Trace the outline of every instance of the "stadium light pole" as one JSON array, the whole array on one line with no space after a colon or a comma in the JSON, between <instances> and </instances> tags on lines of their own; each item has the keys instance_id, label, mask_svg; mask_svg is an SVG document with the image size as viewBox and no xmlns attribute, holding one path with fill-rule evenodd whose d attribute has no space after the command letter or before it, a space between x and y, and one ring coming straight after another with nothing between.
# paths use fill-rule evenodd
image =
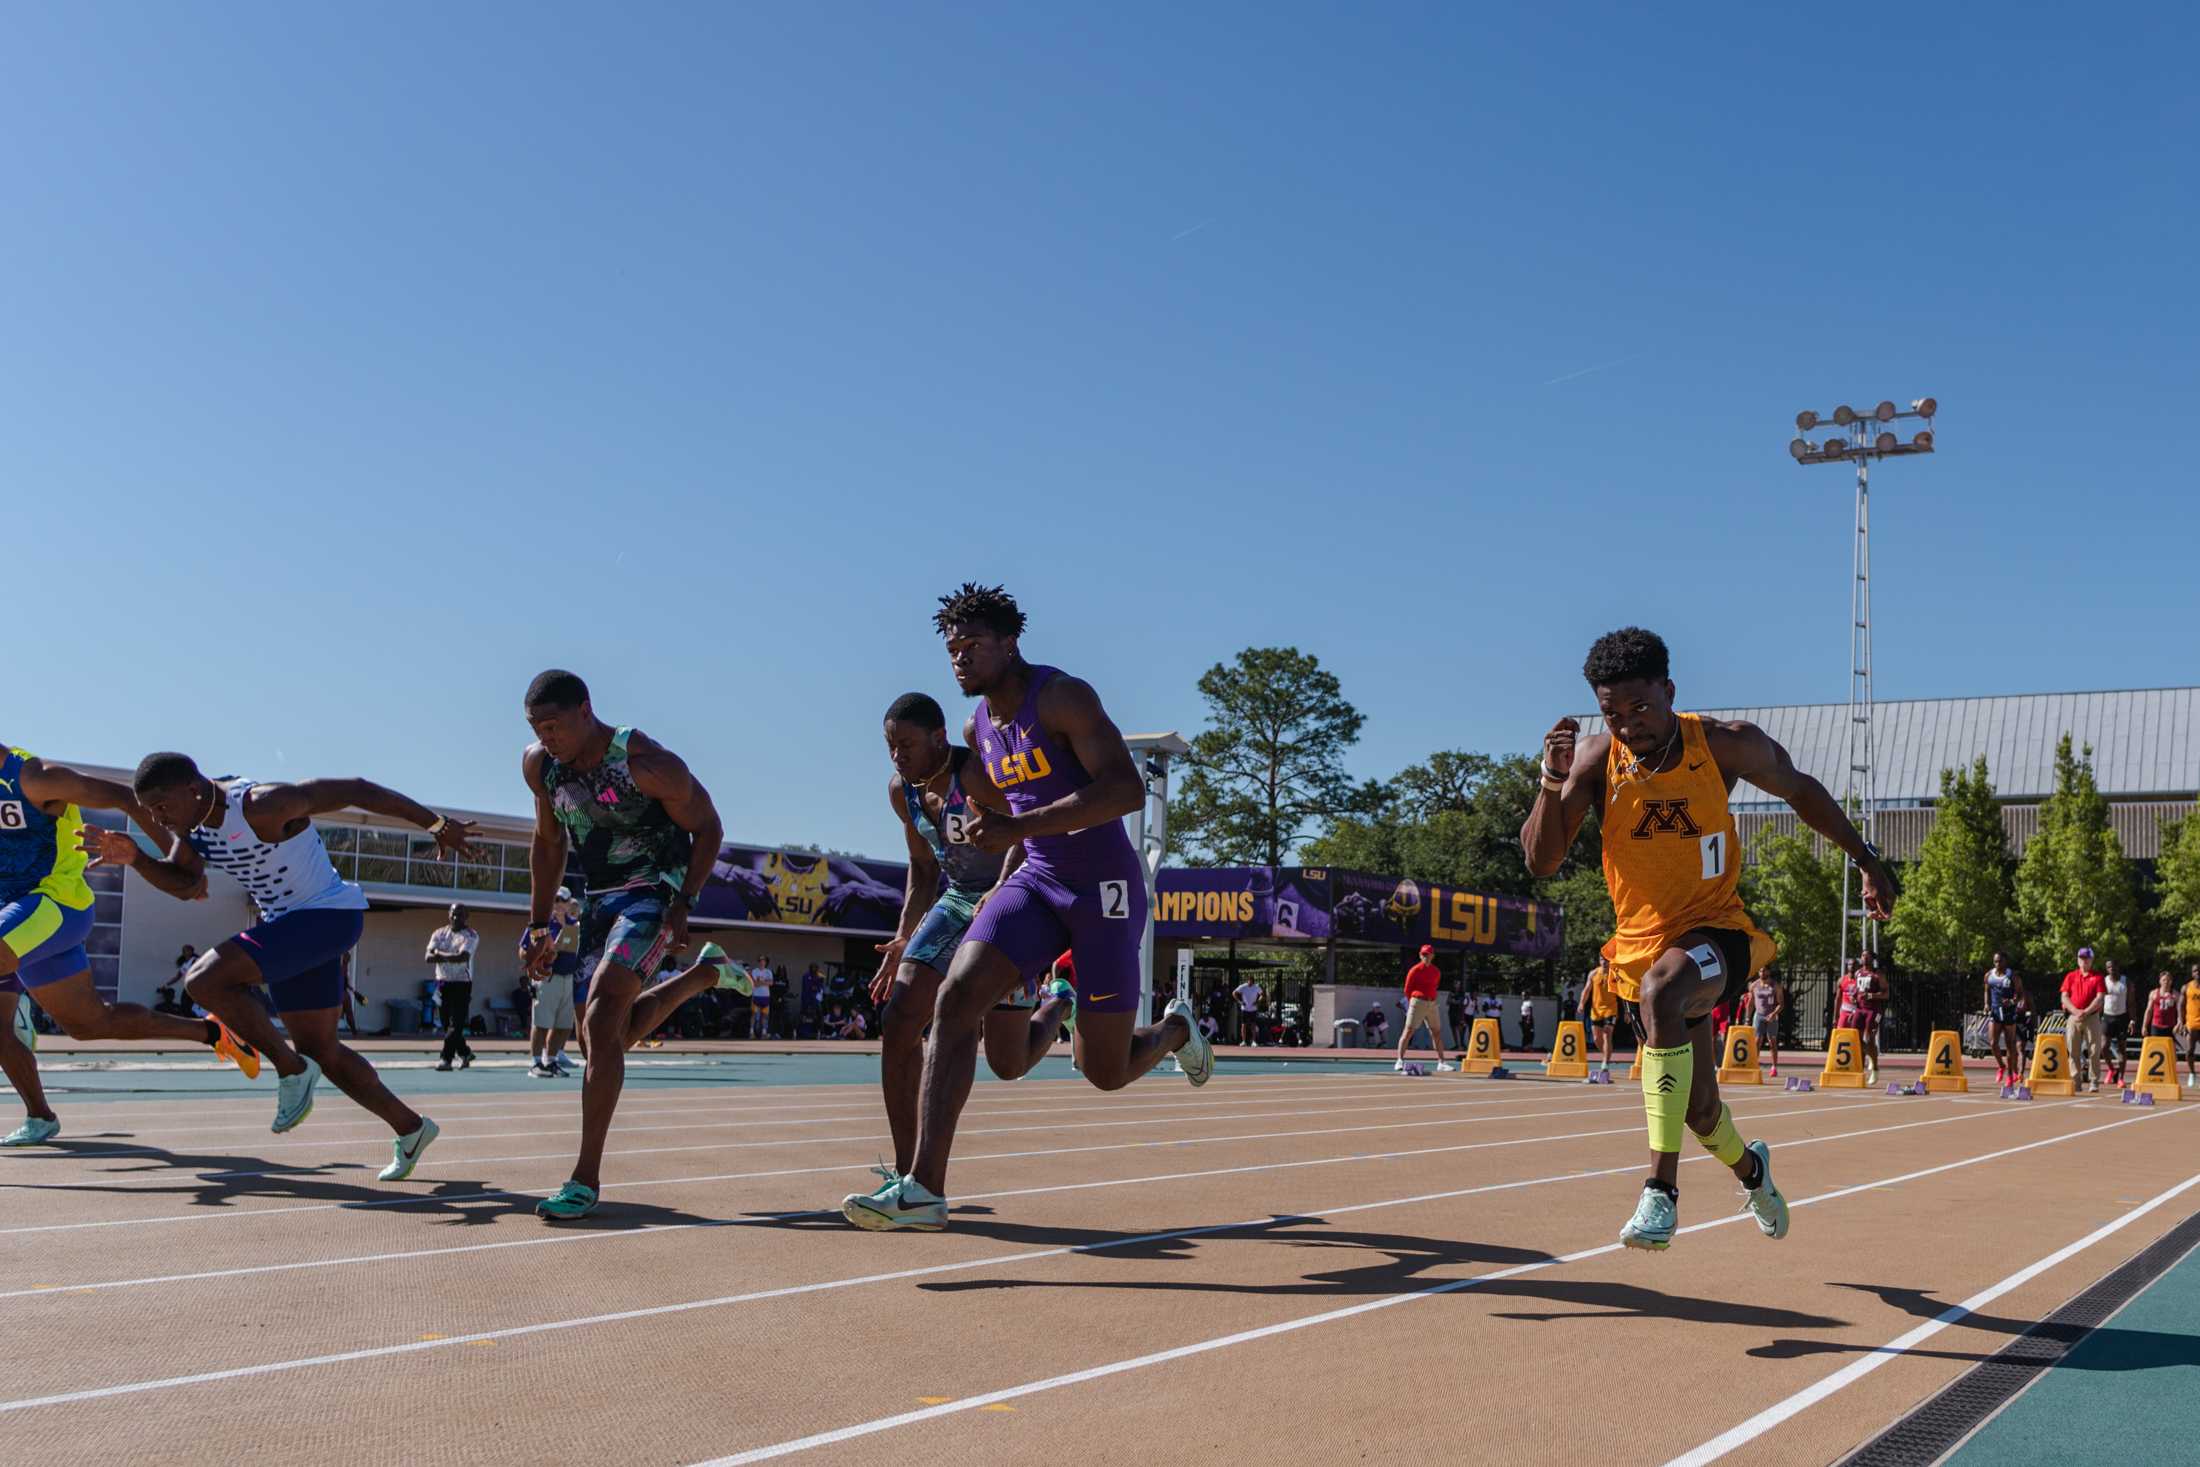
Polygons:
<instances>
[{"instance_id":1,"label":"stadium light pole","mask_svg":"<svg viewBox=\"0 0 2200 1467\"><path fill-rule=\"evenodd\" d=\"M1845 403L1824 417L1808 409L1795 416L1797 434L1789 446L1792 459L1802 465L1853 462L1856 468L1854 536L1852 550L1847 763L1841 801L1867 842L1877 846L1870 591L1869 472L1873 460L1934 452L1935 398L1914 399L1906 412L1889 399L1862 413ZM1862 904L1860 882L1853 859L1844 858L1840 958L1844 968L1850 953L1851 924L1855 924L1858 952L1873 951L1878 927ZM1901 420L1919 420L1924 424L1906 444L1889 425ZM1806 435L1824 423L1841 431L1814 445Z\"/></svg>"}]
</instances>

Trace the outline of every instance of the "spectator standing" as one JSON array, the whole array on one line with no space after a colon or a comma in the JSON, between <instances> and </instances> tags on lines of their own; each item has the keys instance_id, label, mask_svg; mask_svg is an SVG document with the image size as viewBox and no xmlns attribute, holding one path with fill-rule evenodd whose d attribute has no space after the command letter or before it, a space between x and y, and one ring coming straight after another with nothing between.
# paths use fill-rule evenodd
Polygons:
<instances>
[{"instance_id":1,"label":"spectator standing","mask_svg":"<svg viewBox=\"0 0 2200 1467\"><path fill-rule=\"evenodd\" d=\"M2190 979L2183 989L2187 1051L2188 1084L2200 1088L2200 963L2195 963L2190 970Z\"/></svg>"},{"instance_id":2,"label":"spectator standing","mask_svg":"<svg viewBox=\"0 0 2200 1467\"><path fill-rule=\"evenodd\" d=\"M2175 1061L2174 1036L2178 1017L2179 999L2171 972L2165 968L2158 976L2157 988L2149 995L2145 1012L2142 1038L2161 1037L2170 1039L2172 1048L2172 1075Z\"/></svg>"},{"instance_id":3,"label":"spectator standing","mask_svg":"<svg viewBox=\"0 0 2200 1467\"><path fill-rule=\"evenodd\" d=\"M801 979L796 1017L796 1038L806 1037L809 1031L822 1032L825 1011L833 1000L840 1000L845 1013L854 1010L853 985L844 971L835 975L830 984L819 963L811 962Z\"/></svg>"},{"instance_id":4,"label":"spectator standing","mask_svg":"<svg viewBox=\"0 0 2200 1467\"><path fill-rule=\"evenodd\" d=\"M450 1071L456 1059L462 1069L469 1068L475 1057L465 1036L470 1015L473 981L472 961L480 936L470 925L467 906L454 902L447 911L448 923L431 934L424 956L438 977L438 1000L446 1030L438 1070Z\"/></svg>"},{"instance_id":5,"label":"spectator standing","mask_svg":"<svg viewBox=\"0 0 2200 1467\"><path fill-rule=\"evenodd\" d=\"M1520 1000L1519 1016L1521 1041L1521 1048L1533 1051L1536 1046L1534 1013L1531 999L1525 996Z\"/></svg>"},{"instance_id":6,"label":"spectator standing","mask_svg":"<svg viewBox=\"0 0 2200 1467\"><path fill-rule=\"evenodd\" d=\"M1454 1071L1456 1067L1448 1062L1443 1041L1442 1018L1438 1005L1441 971L1433 961L1433 945L1423 944L1419 950L1419 960L1409 968L1402 987L1407 1006L1393 1070L1402 1073L1406 1068L1406 1052L1420 1028L1426 1024L1437 1056L1437 1071L1442 1072Z\"/></svg>"},{"instance_id":7,"label":"spectator standing","mask_svg":"<svg viewBox=\"0 0 2200 1467\"><path fill-rule=\"evenodd\" d=\"M2126 1058L2126 1045L2131 1025L2130 1018L2131 995L2128 982L2115 960L2108 960L2104 967L2102 1011L2106 1049L2111 1065L2110 1082L2120 1087L2123 1081Z\"/></svg>"},{"instance_id":8,"label":"spectator standing","mask_svg":"<svg viewBox=\"0 0 2200 1467\"><path fill-rule=\"evenodd\" d=\"M1249 976L1231 991L1237 1019L1236 1043L1256 1047L1260 1038L1260 1011L1263 994L1260 985Z\"/></svg>"},{"instance_id":9,"label":"spectator standing","mask_svg":"<svg viewBox=\"0 0 2200 1467\"><path fill-rule=\"evenodd\" d=\"M1769 1056L1769 1077L1778 1078L1778 1040L1780 1019L1786 1008L1787 996L1785 988L1767 972L1761 972L1752 980L1748 990L1757 1045L1760 1055Z\"/></svg>"},{"instance_id":10,"label":"spectator standing","mask_svg":"<svg viewBox=\"0 0 2200 1467\"><path fill-rule=\"evenodd\" d=\"M1615 1029L1619 1011L1619 1001L1608 960L1600 959L1598 966L1589 976L1582 989L1577 1010L1601 1053L1600 1069L1607 1075L1610 1071Z\"/></svg>"},{"instance_id":11,"label":"spectator standing","mask_svg":"<svg viewBox=\"0 0 2200 1467\"><path fill-rule=\"evenodd\" d=\"M759 957L751 972L751 1017L749 1037L754 1040L771 1038L771 1004L776 976L767 958Z\"/></svg>"},{"instance_id":12,"label":"spectator standing","mask_svg":"<svg viewBox=\"0 0 2200 1467\"><path fill-rule=\"evenodd\" d=\"M570 1072L561 1055L566 1036L576 1031L577 1021L574 987L578 968L580 933L580 910L568 887L560 887L551 910L551 957L548 971L535 976L530 1015L530 1078L559 1078Z\"/></svg>"},{"instance_id":13,"label":"spectator standing","mask_svg":"<svg viewBox=\"0 0 2200 1467\"><path fill-rule=\"evenodd\" d=\"M2020 1084L2025 1077L2022 1009L2026 1002L2022 987L2009 967L2005 954L1997 951L1984 977L1983 997L1987 1016L1989 1045L1997 1061L1999 1083L2004 1086Z\"/></svg>"},{"instance_id":14,"label":"spectator standing","mask_svg":"<svg viewBox=\"0 0 2200 1467\"><path fill-rule=\"evenodd\" d=\"M1855 973L1854 999L1861 1042L1864 1054L1867 1085L1876 1085L1880 1064L1880 1031L1888 995L1887 981L1877 968L1875 955L1866 950L1859 957Z\"/></svg>"},{"instance_id":15,"label":"spectator standing","mask_svg":"<svg viewBox=\"0 0 2200 1467\"><path fill-rule=\"evenodd\" d=\"M2105 1027L2101 1012L2105 989L2104 975L2094 969L2094 951L2089 947L2081 947L2077 954L2077 967L2065 975L2061 989L2062 1008L2068 1016L2067 1031L2071 1065L2078 1089L2100 1090L2101 1071L2093 1066L2105 1065Z\"/></svg>"}]
</instances>

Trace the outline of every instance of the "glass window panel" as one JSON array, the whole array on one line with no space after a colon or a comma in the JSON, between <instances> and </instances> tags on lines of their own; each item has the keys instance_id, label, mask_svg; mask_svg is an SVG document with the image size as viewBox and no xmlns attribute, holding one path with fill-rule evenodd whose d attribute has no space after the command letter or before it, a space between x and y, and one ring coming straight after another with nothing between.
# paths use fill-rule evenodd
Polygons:
<instances>
[{"instance_id":1,"label":"glass window panel","mask_svg":"<svg viewBox=\"0 0 2200 1467\"><path fill-rule=\"evenodd\" d=\"M506 870L503 874L503 883L502 888L505 892L526 895L530 890L530 877L526 869Z\"/></svg>"},{"instance_id":2,"label":"glass window panel","mask_svg":"<svg viewBox=\"0 0 2200 1467\"><path fill-rule=\"evenodd\" d=\"M325 825L320 827L324 843L331 853L351 851L355 849L356 840L359 833L355 827L336 825Z\"/></svg>"},{"instance_id":3,"label":"glass window panel","mask_svg":"<svg viewBox=\"0 0 2200 1467\"><path fill-rule=\"evenodd\" d=\"M362 855L371 854L381 856L402 856L407 853L410 843L406 832L362 829L357 832L357 848Z\"/></svg>"},{"instance_id":4,"label":"glass window panel","mask_svg":"<svg viewBox=\"0 0 2200 1467\"><path fill-rule=\"evenodd\" d=\"M358 860L357 880L389 884L405 884L407 877L406 862L400 857L362 855Z\"/></svg>"},{"instance_id":5,"label":"glass window panel","mask_svg":"<svg viewBox=\"0 0 2200 1467\"><path fill-rule=\"evenodd\" d=\"M455 874L453 866L449 862L414 859L410 864L409 885L437 888L449 888L455 886Z\"/></svg>"},{"instance_id":6,"label":"glass window panel","mask_svg":"<svg viewBox=\"0 0 2200 1467\"><path fill-rule=\"evenodd\" d=\"M468 864L458 868L458 885L463 890L492 892L498 890L500 874L494 867Z\"/></svg>"}]
</instances>

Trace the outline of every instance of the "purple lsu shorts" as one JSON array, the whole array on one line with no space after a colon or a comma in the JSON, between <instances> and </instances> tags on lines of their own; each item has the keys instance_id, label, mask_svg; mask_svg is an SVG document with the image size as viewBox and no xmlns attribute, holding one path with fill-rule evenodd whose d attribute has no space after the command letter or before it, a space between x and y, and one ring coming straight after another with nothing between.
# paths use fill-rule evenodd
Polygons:
<instances>
[{"instance_id":1,"label":"purple lsu shorts","mask_svg":"<svg viewBox=\"0 0 2200 1467\"><path fill-rule=\"evenodd\" d=\"M342 956L357 945L363 932L364 910L304 909L255 925L231 940L256 963L279 1014L340 1008L342 1001Z\"/></svg>"},{"instance_id":2,"label":"purple lsu shorts","mask_svg":"<svg viewBox=\"0 0 2200 1467\"><path fill-rule=\"evenodd\" d=\"M1140 1001L1139 951L1147 919L1148 899L1142 874L1132 865L1121 877L1087 876L1069 880L1029 860L1008 878L977 916L964 941L986 943L1008 956L1028 982L1043 974L1065 949L1072 953L1077 975L1079 1012L1100 1013L1135 1013Z\"/></svg>"}]
</instances>

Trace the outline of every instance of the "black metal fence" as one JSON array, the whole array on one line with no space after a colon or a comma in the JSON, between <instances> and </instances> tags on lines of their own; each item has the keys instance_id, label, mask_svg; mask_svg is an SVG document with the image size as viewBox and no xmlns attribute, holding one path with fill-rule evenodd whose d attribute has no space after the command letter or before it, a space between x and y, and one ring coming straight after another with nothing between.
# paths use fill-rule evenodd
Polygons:
<instances>
[{"instance_id":1,"label":"black metal fence","mask_svg":"<svg viewBox=\"0 0 2200 1467\"><path fill-rule=\"evenodd\" d=\"M1982 981L1977 975L1921 975L1897 973L1888 978L1889 1000L1881 1025L1880 1044L1884 1051L1921 1051L1935 1030L1956 1030L1971 1040L1975 1033L1983 1034ZM1787 985L1789 998L1781 1029L1782 1046L1823 1050L1836 1020L1838 975L1829 973L1776 975ZM2034 1015L2053 1014L2057 1006L2054 993L2030 993ZM1975 1052L1984 1053L1983 1041L1970 1045Z\"/></svg>"}]
</instances>

